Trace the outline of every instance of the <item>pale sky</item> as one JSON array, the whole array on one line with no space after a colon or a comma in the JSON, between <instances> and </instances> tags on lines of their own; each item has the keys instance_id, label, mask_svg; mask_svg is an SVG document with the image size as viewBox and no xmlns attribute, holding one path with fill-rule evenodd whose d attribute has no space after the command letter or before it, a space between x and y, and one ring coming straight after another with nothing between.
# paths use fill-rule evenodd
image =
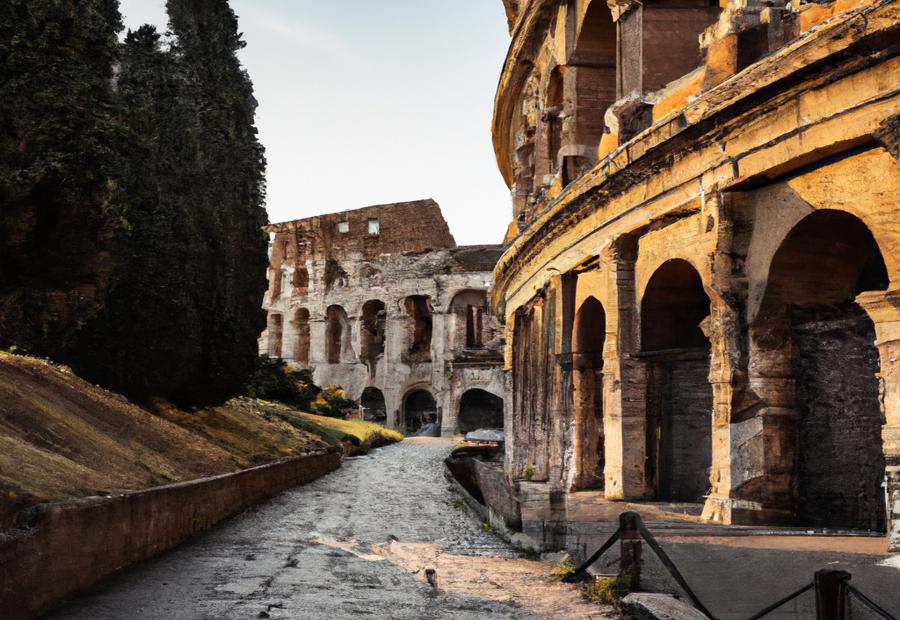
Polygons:
<instances>
[{"instance_id":1,"label":"pale sky","mask_svg":"<svg viewBox=\"0 0 900 620\"><path fill-rule=\"evenodd\" d=\"M258 102L257 123L267 154L268 213L272 223L370 205L432 197L440 204L458 244L500 243L511 216L511 201L494 159L490 130L493 96L509 40L502 0L231 0L247 45L240 56L253 81ZM120 0L127 29L149 22L166 31L164 0Z\"/></svg>"}]
</instances>

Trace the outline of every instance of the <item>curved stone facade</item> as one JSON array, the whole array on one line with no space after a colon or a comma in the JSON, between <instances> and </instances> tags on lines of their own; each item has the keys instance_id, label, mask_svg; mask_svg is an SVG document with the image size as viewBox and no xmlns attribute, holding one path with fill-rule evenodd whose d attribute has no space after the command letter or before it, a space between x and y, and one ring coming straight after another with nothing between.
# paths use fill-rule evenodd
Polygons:
<instances>
[{"instance_id":1,"label":"curved stone facade","mask_svg":"<svg viewBox=\"0 0 900 620\"><path fill-rule=\"evenodd\" d=\"M348 396L361 402L364 418L413 433L425 422L437 420L444 435L455 435L460 429L458 421L464 393L480 389L500 398L504 395L502 368L502 327L492 316L488 303L492 269L500 252L500 246L456 246L436 202L428 200L377 206L271 225L268 230L272 239L268 291L264 300L270 323L260 340L260 354L282 358L294 366L313 368L316 384L343 386Z\"/></svg>"},{"instance_id":2,"label":"curved stone facade","mask_svg":"<svg viewBox=\"0 0 900 620\"><path fill-rule=\"evenodd\" d=\"M499 167L513 193L514 213L505 251L494 271L493 308L506 322L505 367L509 374L506 473L513 486L532 488L539 482L551 492L599 489L608 499L702 503L702 517L713 522L779 524L838 529L891 530L897 547L900 494L900 172L898 164L898 41L900 5L896 0L840 0L829 2L598 0L505 2L513 38L495 99L494 141Z\"/></svg>"}]
</instances>

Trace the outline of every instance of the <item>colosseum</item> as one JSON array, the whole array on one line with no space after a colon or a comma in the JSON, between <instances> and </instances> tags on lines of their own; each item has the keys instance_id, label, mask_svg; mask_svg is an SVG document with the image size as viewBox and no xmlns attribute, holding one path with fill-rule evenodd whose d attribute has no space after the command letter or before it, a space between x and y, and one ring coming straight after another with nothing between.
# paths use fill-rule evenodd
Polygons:
<instances>
[{"instance_id":1,"label":"colosseum","mask_svg":"<svg viewBox=\"0 0 900 620\"><path fill-rule=\"evenodd\" d=\"M457 246L438 205L432 199L376 206L271 225L267 229L270 236L269 288L264 299L269 325L260 338L260 354L284 359L294 367L313 368L316 384L342 386L348 396L360 402L363 418L415 434L427 425L446 436L486 428L503 427L502 327L492 317L487 304L492 270L500 253L500 246Z\"/></svg>"},{"instance_id":2,"label":"colosseum","mask_svg":"<svg viewBox=\"0 0 900 620\"><path fill-rule=\"evenodd\" d=\"M504 0L512 38L495 99L493 135L498 166L512 192L514 218L494 273L491 306L505 322L504 366L507 384L505 489L485 489L485 496L506 519L549 544L573 547L573 523L601 518L614 501L617 510L630 503L678 518L679 512L712 524L803 526L806 530L882 532L900 549L900 197L898 100L900 5L896 0Z\"/></svg>"}]
</instances>

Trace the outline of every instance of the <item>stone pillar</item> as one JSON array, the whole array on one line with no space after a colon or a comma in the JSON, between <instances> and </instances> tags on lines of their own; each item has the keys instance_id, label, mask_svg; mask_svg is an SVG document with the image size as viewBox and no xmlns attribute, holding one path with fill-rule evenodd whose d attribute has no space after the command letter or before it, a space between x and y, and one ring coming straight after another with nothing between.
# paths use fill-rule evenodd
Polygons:
<instances>
[{"instance_id":1,"label":"stone pillar","mask_svg":"<svg viewBox=\"0 0 900 620\"><path fill-rule=\"evenodd\" d=\"M867 311L875 326L877 339L875 343L879 351L881 364L879 373L882 410L886 419L882 434L886 466L886 473L889 546L891 551L900 551L900 289L897 290L865 292L856 299L857 303Z\"/></svg>"},{"instance_id":2,"label":"stone pillar","mask_svg":"<svg viewBox=\"0 0 900 620\"><path fill-rule=\"evenodd\" d=\"M603 394L605 465L604 470L604 488L607 499L637 499L645 496L646 414L646 372L643 362L632 357L637 348L637 311L635 285L636 242L629 237L624 237L603 253L602 259L608 279L607 335L605 340Z\"/></svg>"}]
</instances>

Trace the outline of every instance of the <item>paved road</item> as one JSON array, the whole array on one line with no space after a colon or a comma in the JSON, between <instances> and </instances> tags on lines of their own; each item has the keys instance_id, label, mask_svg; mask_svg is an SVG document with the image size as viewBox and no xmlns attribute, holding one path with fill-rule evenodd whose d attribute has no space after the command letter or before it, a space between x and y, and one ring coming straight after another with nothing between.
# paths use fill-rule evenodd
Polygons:
<instances>
[{"instance_id":1,"label":"paved road","mask_svg":"<svg viewBox=\"0 0 900 620\"><path fill-rule=\"evenodd\" d=\"M446 442L406 442L346 462L341 469L317 481L283 494L180 547L123 574L99 590L60 609L51 617L75 619L278 618L441 618L606 618L602 610L581 600L575 588L551 581L548 563L529 561L488 531L456 499L443 476L442 461L452 446ZM425 579L425 568L437 569L438 588L433 588Z\"/></svg>"}]
</instances>

